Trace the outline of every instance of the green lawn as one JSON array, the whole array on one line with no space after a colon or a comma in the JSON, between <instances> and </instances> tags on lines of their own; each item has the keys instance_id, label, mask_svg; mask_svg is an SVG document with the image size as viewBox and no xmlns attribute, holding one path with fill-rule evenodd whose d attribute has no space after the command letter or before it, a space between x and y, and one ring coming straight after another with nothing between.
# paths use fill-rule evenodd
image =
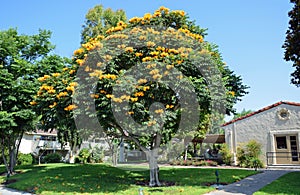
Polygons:
<instances>
[{"instance_id":1,"label":"green lawn","mask_svg":"<svg viewBox=\"0 0 300 195\"><path fill-rule=\"evenodd\" d=\"M138 189L142 186L134 185L138 181L148 180L149 176L149 172L146 167L138 167L139 170L115 168L105 164L87 164L83 165L79 164L46 164L48 165L25 166L19 167L16 170L23 172L10 177L10 180L18 180L14 183L10 183L8 187L14 188L26 191L31 191L43 195L72 194L108 194L112 195L121 194L130 194L134 195L138 194ZM163 181L172 181L176 182L176 186L168 187L151 188L147 187L142 187L144 191L144 195L151 194L155 195L162 194L178 194L199 195L213 190L213 188L205 186L205 183L210 182L216 182L215 169L191 168L180 168L164 167L160 169L160 179ZM251 171L236 169L218 169L220 177L220 182L232 183L237 180L256 173L255 171Z\"/></svg>"},{"instance_id":2,"label":"green lawn","mask_svg":"<svg viewBox=\"0 0 300 195\"><path fill-rule=\"evenodd\" d=\"M270 184L264 187L254 194L255 195L263 195L267 194L280 195L299 195L300 193L300 172L292 172L285 175L274 181Z\"/></svg>"}]
</instances>

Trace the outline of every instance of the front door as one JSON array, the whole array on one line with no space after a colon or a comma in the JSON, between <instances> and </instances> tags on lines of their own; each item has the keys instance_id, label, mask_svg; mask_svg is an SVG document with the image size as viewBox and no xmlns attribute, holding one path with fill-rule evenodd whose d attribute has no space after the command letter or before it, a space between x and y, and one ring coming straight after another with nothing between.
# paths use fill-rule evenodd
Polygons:
<instances>
[{"instance_id":1,"label":"front door","mask_svg":"<svg viewBox=\"0 0 300 195\"><path fill-rule=\"evenodd\" d=\"M298 139L297 135L277 135L275 136L276 150L276 163L279 164L300 164L298 153Z\"/></svg>"}]
</instances>

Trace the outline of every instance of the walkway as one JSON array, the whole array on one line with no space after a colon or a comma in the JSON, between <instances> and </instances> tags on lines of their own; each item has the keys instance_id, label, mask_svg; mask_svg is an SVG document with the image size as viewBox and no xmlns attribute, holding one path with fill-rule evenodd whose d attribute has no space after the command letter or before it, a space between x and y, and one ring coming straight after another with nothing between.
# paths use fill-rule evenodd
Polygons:
<instances>
[{"instance_id":1,"label":"walkway","mask_svg":"<svg viewBox=\"0 0 300 195\"><path fill-rule=\"evenodd\" d=\"M0 195L32 195L31 193L19 191L14 189L3 187L5 186L0 185Z\"/></svg>"},{"instance_id":2,"label":"walkway","mask_svg":"<svg viewBox=\"0 0 300 195\"><path fill-rule=\"evenodd\" d=\"M231 194L240 195L251 195L266 185L270 183L283 175L289 172L291 172L294 170L265 170L261 173L259 173L255 175L250 176L238 182L224 186L220 189L206 194L207 195L233 195Z\"/></svg>"}]
</instances>

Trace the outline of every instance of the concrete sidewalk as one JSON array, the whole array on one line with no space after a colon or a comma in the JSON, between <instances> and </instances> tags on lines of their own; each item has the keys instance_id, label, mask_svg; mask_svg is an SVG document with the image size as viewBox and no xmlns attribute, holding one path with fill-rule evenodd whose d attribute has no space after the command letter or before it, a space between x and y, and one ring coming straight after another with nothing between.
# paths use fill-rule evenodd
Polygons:
<instances>
[{"instance_id":1,"label":"concrete sidewalk","mask_svg":"<svg viewBox=\"0 0 300 195\"><path fill-rule=\"evenodd\" d=\"M0 185L0 195L33 195L33 194L26 192L19 191L14 189L4 187L3 185Z\"/></svg>"},{"instance_id":2,"label":"concrete sidewalk","mask_svg":"<svg viewBox=\"0 0 300 195\"><path fill-rule=\"evenodd\" d=\"M206 195L233 195L231 194L240 195L252 195L252 194L280 177L285 174L294 171L292 170L265 170L261 173L259 173L255 175L250 176L238 182L224 186L218 190L205 194Z\"/></svg>"}]
</instances>

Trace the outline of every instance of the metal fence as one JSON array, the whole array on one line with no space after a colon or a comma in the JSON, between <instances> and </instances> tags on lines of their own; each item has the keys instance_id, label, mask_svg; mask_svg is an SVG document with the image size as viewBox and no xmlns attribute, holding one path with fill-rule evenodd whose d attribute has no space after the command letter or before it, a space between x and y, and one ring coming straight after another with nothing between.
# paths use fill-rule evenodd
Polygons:
<instances>
[{"instance_id":1,"label":"metal fence","mask_svg":"<svg viewBox=\"0 0 300 195\"><path fill-rule=\"evenodd\" d=\"M300 152L268 152L266 153L267 161L267 165L273 165L282 164L277 162L287 162L285 163L281 163L284 164L292 164L290 165L296 164L300 164L299 159L300 161Z\"/></svg>"}]
</instances>

